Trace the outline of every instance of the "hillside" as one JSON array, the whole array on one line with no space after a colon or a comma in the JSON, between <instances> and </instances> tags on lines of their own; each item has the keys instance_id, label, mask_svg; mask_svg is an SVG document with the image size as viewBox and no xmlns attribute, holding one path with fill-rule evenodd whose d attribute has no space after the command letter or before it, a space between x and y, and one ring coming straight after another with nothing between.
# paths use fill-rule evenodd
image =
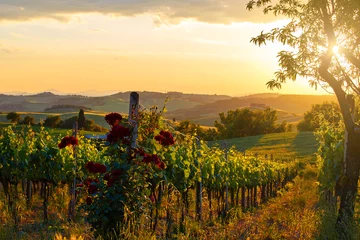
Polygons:
<instances>
[{"instance_id":1,"label":"hillside","mask_svg":"<svg viewBox=\"0 0 360 240\"><path fill-rule=\"evenodd\" d=\"M280 158L284 160L291 160L295 158L299 158L313 156L317 150L318 141L316 139L313 132L288 132L284 133L276 133L239 138L236 138L211 142L209 142L210 147L215 144L219 144L221 145L225 142L230 146L235 146L236 149L243 152L246 151L246 155L253 155L258 154L259 158L264 158L267 153L269 159L271 154L273 154L274 159Z\"/></svg>"},{"instance_id":2,"label":"hillside","mask_svg":"<svg viewBox=\"0 0 360 240\"><path fill-rule=\"evenodd\" d=\"M157 92L139 92L141 107L146 108L156 105L161 109L168 98L166 105L167 111L164 116L169 119L184 120L190 120L205 126L213 126L215 120L218 120L219 113L240 108L254 106L267 106L277 110L278 112L279 121L296 122L302 118L304 112L310 109L312 104L321 103L325 101L334 101L336 97L329 95L318 96L314 95L284 95L272 93L255 94L247 96L237 97L232 97L224 95L187 94L176 92L161 93ZM105 126L105 121L97 121L99 115L103 115L109 112L115 112L128 113L128 99L131 92L120 92L109 96L95 97L89 97L78 95L57 95L50 92L45 92L40 94L15 96L0 94L0 112L4 112L14 111L26 114L34 113L34 117L38 119L45 117L39 115L57 114L66 115L78 112L80 108L85 108L92 109L86 111L90 119L94 119L99 124ZM0 116L0 121L4 121L3 116Z\"/></svg>"},{"instance_id":3,"label":"hillside","mask_svg":"<svg viewBox=\"0 0 360 240\"><path fill-rule=\"evenodd\" d=\"M78 95L57 95L50 92L45 92L40 94L30 95L23 95L19 96L0 94L0 112L7 112L11 111L22 112L42 112L56 105L68 105L83 106L91 109L95 111L110 112L114 111L128 113L128 104L130 92L123 92L108 96L98 97L89 97ZM147 108L154 105L163 106L166 99L168 98L172 99L166 104L168 111L172 111L180 109L186 109L194 107L198 105L211 103L221 100L231 99L231 96L221 95L187 94L172 92L167 93L149 92L139 92L140 96L141 105Z\"/></svg>"},{"instance_id":4,"label":"hillside","mask_svg":"<svg viewBox=\"0 0 360 240\"><path fill-rule=\"evenodd\" d=\"M239 108L248 107L254 104L263 104L273 109L279 110L279 120L285 120L289 122L295 122L299 121L304 113L310 109L313 104L319 104L328 101L336 101L335 97L331 95L287 95L275 94L271 95L267 94L256 94L253 95L216 101L216 102L199 105L188 109L180 109L169 112L165 116L171 119L173 118L180 120L190 119L197 123L210 126L213 125L214 121L219 119L218 114L222 112L225 112Z\"/></svg>"}]
</instances>

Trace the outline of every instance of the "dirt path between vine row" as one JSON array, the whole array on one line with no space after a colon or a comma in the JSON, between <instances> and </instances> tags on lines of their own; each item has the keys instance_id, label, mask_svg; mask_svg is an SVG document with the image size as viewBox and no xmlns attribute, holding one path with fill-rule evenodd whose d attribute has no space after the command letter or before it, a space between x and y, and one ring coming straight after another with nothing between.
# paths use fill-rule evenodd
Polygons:
<instances>
[{"instance_id":1,"label":"dirt path between vine row","mask_svg":"<svg viewBox=\"0 0 360 240\"><path fill-rule=\"evenodd\" d=\"M316 167L308 167L302 175L295 178L293 183L289 183L284 191L283 189L276 198L270 200L252 213L245 213L241 219L224 226L216 229L207 229L213 233L208 233L206 237L211 237L215 239L242 239L246 240L267 239L267 240L274 239L292 239L296 240L303 239L315 239L319 229L318 228L321 218L316 206L319 200L318 193L318 186L316 182Z\"/></svg>"}]
</instances>

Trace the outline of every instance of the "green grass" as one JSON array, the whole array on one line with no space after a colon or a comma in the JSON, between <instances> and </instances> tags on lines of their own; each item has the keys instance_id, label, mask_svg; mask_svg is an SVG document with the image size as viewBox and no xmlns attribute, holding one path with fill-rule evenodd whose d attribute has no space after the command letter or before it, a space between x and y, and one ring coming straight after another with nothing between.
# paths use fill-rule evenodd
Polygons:
<instances>
[{"instance_id":1,"label":"green grass","mask_svg":"<svg viewBox=\"0 0 360 240\"><path fill-rule=\"evenodd\" d=\"M61 135L63 136L71 134L72 130L70 129L51 128L45 127L45 130L49 131L52 134L57 135ZM15 125L11 123L4 122L0 122L0 131L2 127L3 128L13 125L14 125L16 130L20 130L24 128L26 126L24 125ZM102 135L105 133L94 132L90 131L86 131L80 130L80 134L97 135ZM40 130L40 126L38 125L33 125L32 128L35 132L39 132Z\"/></svg>"},{"instance_id":2,"label":"green grass","mask_svg":"<svg viewBox=\"0 0 360 240\"><path fill-rule=\"evenodd\" d=\"M285 158L304 157L312 155L316 152L317 148L317 141L313 133L314 132L288 132L284 133L277 133L262 135L253 136L240 138L236 138L212 142L208 143L211 145L215 143L220 144L225 141L229 146L235 146L237 150L241 151L245 151L249 154L254 154L256 153L260 156L267 154L273 154L274 158Z\"/></svg>"},{"instance_id":3,"label":"green grass","mask_svg":"<svg viewBox=\"0 0 360 240\"><path fill-rule=\"evenodd\" d=\"M70 112L56 113L50 112L52 113L36 112L18 112L20 115L22 119L26 116L28 115L34 117L36 123L40 123L40 120L44 121L48 116L55 115L60 115L61 119L64 120L74 116L78 116L78 112ZM105 120L104 118L106 114L106 112L98 112L92 111L90 112L85 112L85 118L90 120L94 120L95 124L97 124L103 127L108 128L109 126ZM9 121L5 118L7 114L3 113L4 114L0 114L0 122L7 122Z\"/></svg>"}]
</instances>

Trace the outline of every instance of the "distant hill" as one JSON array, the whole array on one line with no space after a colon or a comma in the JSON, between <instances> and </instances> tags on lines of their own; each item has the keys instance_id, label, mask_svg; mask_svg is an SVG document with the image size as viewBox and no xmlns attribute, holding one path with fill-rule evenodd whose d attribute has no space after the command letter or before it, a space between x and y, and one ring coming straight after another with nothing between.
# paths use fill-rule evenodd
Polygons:
<instances>
[{"instance_id":1,"label":"distant hill","mask_svg":"<svg viewBox=\"0 0 360 240\"><path fill-rule=\"evenodd\" d=\"M273 93L262 93L239 97L234 97L223 95L189 94L178 92L171 92L165 93L144 91L139 93L141 106L145 108L155 105L162 108L166 100L169 100L166 105L167 111L164 116L170 119L183 120L187 119L206 126L213 126L214 121L218 119L218 114L239 108L248 107L252 104L259 107L263 104L279 111L279 120L286 120L289 122L295 122L301 119L304 112L310 109L312 104L321 103L325 101L336 101L335 97L330 95L325 95L321 96L315 95L285 95ZM12 111L29 113L32 112L42 113L46 109L50 109L54 106L82 106L85 108L91 109L91 113L103 115L110 112L128 113L128 102L129 100L130 92L120 92L112 95L99 97L90 97L79 95L58 95L51 92L46 92L42 93L29 95L12 95L0 94L0 112L8 112ZM59 113L64 113L64 111L59 109ZM72 112L77 109L71 109Z\"/></svg>"},{"instance_id":2,"label":"distant hill","mask_svg":"<svg viewBox=\"0 0 360 240\"><path fill-rule=\"evenodd\" d=\"M57 95L50 92L41 93L32 95L20 95L20 96L0 94L0 111L5 112L11 111L28 112L41 112L55 105L74 105L87 107L95 111L108 112L116 111L119 112L128 112L128 100L131 92L122 92L108 96L98 97L89 97L78 95ZM179 109L187 109L202 104L211 103L220 100L232 99L230 96L222 95L187 94L172 92L168 93L148 92L139 92L142 106L147 108L153 105L163 106L166 99L169 98L172 100L167 103L167 109L171 111Z\"/></svg>"},{"instance_id":3,"label":"distant hill","mask_svg":"<svg viewBox=\"0 0 360 240\"><path fill-rule=\"evenodd\" d=\"M218 119L218 114L222 112L226 112L233 109L248 107L252 104L263 104L279 111L279 119L287 120L289 122L295 122L301 119L304 113L310 109L313 104L318 104L327 101L336 101L335 96L329 95L292 95L270 94L256 94L247 96L222 100L216 101L216 102L199 105L186 109L181 109L175 110L166 114L167 118L179 120L191 119L197 123L204 125L208 125Z\"/></svg>"}]
</instances>

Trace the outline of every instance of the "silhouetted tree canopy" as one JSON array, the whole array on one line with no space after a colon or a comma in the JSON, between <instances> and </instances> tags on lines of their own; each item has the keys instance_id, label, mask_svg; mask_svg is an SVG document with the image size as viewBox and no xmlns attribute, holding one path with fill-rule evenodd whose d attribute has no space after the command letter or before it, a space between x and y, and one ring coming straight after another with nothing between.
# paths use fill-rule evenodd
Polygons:
<instances>
[{"instance_id":1,"label":"silhouetted tree canopy","mask_svg":"<svg viewBox=\"0 0 360 240\"><path fill-rule=\"evenodd\" d=\"M54 128L57 127L61 127L62 123L61 117L58 115L51 115L53 116L48 116L45 120L43 124L45 126Z\"/></svg>"},{"instance_id":2,"label":"silhouetted tree canopy","mask_svg":"<svg viewBox=\"0 0 360 240\"><path fill-rule=\"evenodd\" d=\"M6 117L6 119L11 121L12 123L16 123L20 122L20 114L19 114L15 112L9 112Z\"/></svg>"},{"instance_id":3,"label":"silhouetted tree canopy","mask_svg":"<svg viewBox=\"0 0 360 240\"><path fill-rule=\"evenodd\" d=\"M28 116L25 116L22 122L22 123L27 125L29 124L34 125L35 123L35 118L32 116L26 115Z\"/></svg>"},{"instance_id":4,"label":"silhouetted tree canopy","mask_svg":"<svg viewBox=\"0 0 360 240\"><path fill-rule=\"evenodd\" d=\"M78 117L78 128L81 129L85 129L86 127L86 120L85 116L84 111L83 109L80 109Z\"/></svg>"}]
</instances>

